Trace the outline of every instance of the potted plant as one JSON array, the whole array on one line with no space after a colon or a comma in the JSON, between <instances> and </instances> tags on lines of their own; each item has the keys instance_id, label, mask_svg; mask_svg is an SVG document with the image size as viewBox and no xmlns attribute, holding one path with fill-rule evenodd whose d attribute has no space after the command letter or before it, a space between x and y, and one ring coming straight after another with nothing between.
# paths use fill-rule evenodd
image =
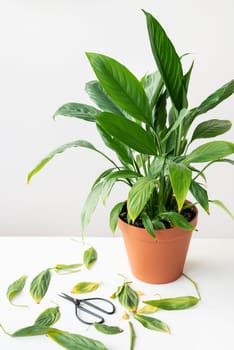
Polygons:
<instances>
[{"instance_id":1,"label":"potted plant","mask_svg":"<svg viewBox=\"0 0 234 350\"><path fill-rule=\"evenodd\" d=\"M82 229L84 233L100 197L105 202L116 182L122 181L130 188L125 202L117 203L110 213L110 227L114 232L118 222L123 234L132 270L136 277L151 283L164 283L177 279L182 273L191 235L197 224L197 203L208 213L210 200L207 193L205 171L210 166L216 162L221 162L233 164L233 160L226 158L234 153L234 143L213 139L231 129L231 121L211 119L194 124L195 119L213 108L234 93L234 80L227 83L213 93L197 107L191 109L188 104L187 95L193 64L185 74L182 68L182 61L161 25L150 13L143 11L146 17L150 44L157 68L155 72L145 75L140 81L123 65L112 58L98 53L85 53L98 79L86 83L86 90L96 107L79 103L67 103L58 109L53 117L60 115L80 119L96 124L97 130L106 146L117 155L117 161L87 141L79 140L63 145L52 152L39 163L28 175L28 181L50 161L55 155L73 147L87 148L102 155L110 162L110 166L96 180L93 185L82 210ZM193 147L194 140L212 138L212 140ZM193 204L186 199L189 192L194 198ZM215 203L227 210L220 201L212 201Z\"/></svg>"}]
</instances>

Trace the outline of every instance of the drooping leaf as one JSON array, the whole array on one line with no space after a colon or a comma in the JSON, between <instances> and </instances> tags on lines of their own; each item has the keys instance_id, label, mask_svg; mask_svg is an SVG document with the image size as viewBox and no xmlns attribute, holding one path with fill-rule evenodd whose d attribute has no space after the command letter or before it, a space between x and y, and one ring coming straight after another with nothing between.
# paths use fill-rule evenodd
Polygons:
<instances>
[{"instance_id":1,"label":"drooping leaf","mask_svg":"<svg viewBox=\"0 0 234 350\"><path fill-rule=\"evenodd\" d=\"M191 192L194 197L198 202L204 209L208 214L209 212L209 204L207 191L197 182L193 180L192 180L189 188Z\"/></svg>"},{"instance_id":2,"label":"drooping leaf","mask_svg":"<svg viewBox=\"0 0 234 350\"><path fill-rule=\"evenodd\" d=\"M47 327L51 326L56 323L59 319L61 315L59 307L58 306L56 307L52 307L48 308L41 313L37 318L34 323L34 325L38 326L42 326Z\"/></svg>"},{"instance_id":3,"label":"drooping leaf","mask_svg":"<svg viewBox=\"0 0 234 350\"><path fill-rule=\"evenodd\" d=\"M86 53L86 54L95 73L102 86L107 93L117 106L124 110L132 116L137 119L150 125L152 124L152 119L151 110L148 99L143 88L140 83L134 75L124 66L112 58L101 54L95 53Z\"/></svg>"},{"instance_id":4,"label":"drooping leaf","mask_svg":"<svg viewBox=\"0 0 234 350\"><path fill-rule=\"evenodd\" d=\"M15 297L21 293L25 285L27 277L28 276L24 275L15 281L10 285L9 286L7 290L7 296L8 300L12 303L12 301Z\"/></svg>"},{"instance_id":5,"label":"drooping leaf","mask_svg":"<svg viewBox=\"0 0 234 350\"><path fill-rule=\"evenodd\" d=\"M186 164L204 162L214 161L227 156L234 153L234 143L233 143L226 141L213 141L208 143L207 143L200 146L195 149L189 154L186 157L184 161Z\"/></svg>"},{"instance_id":6,"label":"drooping leaf","mask_svg":"<svg viewBox=\"0 0 234 350\"><path fill-rule=\"evenodd\" d=\"M151 236L155 239L156 239L156 235L154 227L150 218L146 213L142 213L141 217L143 225L144 225L144 227Z\"/></svg>"},{"instance_id":7,"label":"drooping leaf","mask_svg":"<svg viewBox=\"0 0 234 350\"><path fill-rule=\"evenodd\" d=\"M164 322L158 319L152 317L141 315L135 314L134 316L134 320L135 319L141 323L144 327L155 331L159 331L163 332L170 333L170 331L168 325Z\"/></svg>"},{"instance_id":8,"label":"drooping leaf","mask_svg":"<svg viewBox=\"0 0 234 350\"><path fill-rule=\"evenodd\" d=\"M97 253L97 252L94 247L90 247L89 249L85 250L84 254L83 255L83 261L87 269L90 269L96 261L98 256Z\"/></svg>"},{"instance_id":9,"label":"drooping leaf","mask_svg":"<svg viewBox=\"0 0 234 350\"><path fill-rule=\"evenodd\" d=\"M234 216L232 212L224 205L224 203L219 200L209 200L209 202L214 204L218 206L222 209L234 220Z\"/></svg>"},{"instance_id":10,"label":"drooping leaf","mask_svg":"<svg viewBox=\"0 0 234 350\"><path fill-rule=\"evenodd\" d=\"M116 114L121 114L122 116L122 112L107 95L101 85L97 80L92 80L94 81L90 81L85 85L85 89L89 96L96 104L103 111L104 111Z\"/></svg>"},{"instance_id":11,"label":"drooping leaf","mask_svg":"<svg viewBox=\"0 0 234 350\"><path fill-rule=\"evenodd\" d=\"M99 114L97 118L97 124L104 130L111 135L127 145L129 147L141 153L146 154L150 154L155 155L157 154L156 145L154 141L153 136L148 132L147 132L140 126L136 123L125 118L124 117L103 112L104 113Z\"/></svg>"},{"instance_id":12,"label":"drooping leaf","mask_svg":"<svg viewBox=\"0 0 234 350\"><path fill-rule=\"evenodd\" d=\"M134 348L136 336L135 329L134 331L133 325L131 321L129 321L128 324L129 324L130 338L130 350L134 350Z\"/></svg>"},{"instance_id":13,"label":"drooping leaf","mask_svg":"<svg viewBox=\"0 0 234 350\"><path fill-rule=\"evenodd\" d=\"M229 120L228 120L211 119L206 121L199 124L195 129L192 136L191 141L191 142L195 140L195 139L210 138L215 137L222 134L226 132L231 128L232 124Z\"/></svg>"},{"instance_id":14,"label":"drooping leaf","mask_svg":"<svg viewBox=\"0 0 234 350\"><path fill-rule=\"evenodd\" d=\"M123 329L119 328L121 327L114 326L110 326L105 324L95 323L94 322L94 326L96 330L100 332L105 334L112 335L118 334L123 332Z\"/></svg>"},{"instance_id":15,"label":"drooping leaf","mask_svg":"<svg viewBox=\"0 0 234 350\"><path fill-rule=\"evenodd\" d=\"M178 207L178 211L180 212L184 204L184 202L187 196L192 177L192 171L182 163L177 163L172 161L168 161L168 168L170 180L172 187L177 203Z\"/></svg>"},{"instance_id":16,"label":"drooping leaf","mask_svg":"<svg viewBox=\"0 0 234 350\"><path fill-rule=\"evenodd\" d=\"M119 215L120 214L124 204L124 202L119 202L113 207L110 213L109 224L109 225L111 229L112 233L114 233L117 227Z\"/></svg>"},{"instance_id":17,"label":"drooping leaf","mask_svg":"<svg viewBox=\"0 0 234 350\"><path fill-rule=\"evenodd\" d=\"M152 51L159 71L168 91L172 101L174 105L178 111L185 107L187 103L183 83L183 75L182 66L178 55L172 43L168 37L164 30L160 24L151 14L144 11L147 21L148 32Z\"/></svg>"},{"instance_id":18,"label":"drooping leaf","mask_svg":"<svg viewBox=\"0 0 234 350\"><path fill-rule=\"evenodd\" d=\"M67 103L60 107L55 113L53 117L54 118L59 115L63 115L62 116L75 118L82 119L87 120L85 121L95 122L95 117L100 111L92 106L84 104L71 102L73 103Z\"/></svg>"},{"instance_id":19,"label":"drooping leaf","mask_svg":"<svg viewBox=\"0 0 234 350\"><path fill-rule=\"evenodd\" d=\"M160 214L160 216L163 220L165 219L169 221L172 227L178 227L187 230L192 231L196 228L190 224L181 214L171 211L172 212L167 212Z\"/></svg>"},{"instance_id":20,"label":"drooping leaf","mask_svg":"<svg viewBox=\"0 0 234 350\"><path fill-rule=\"evenodd\" d=\"M83 237L87 227L90 222L91 217L94 212L96 208L100 197L102 192L103 184L104 183L98 183L92 187L89 194L88 195L82 209L81 215L82 235Z\"/></svg>"},{"instance_id":21,"label":"drooping leaf","mask_svg":"<svg viewBox=\"0 0 234 350\"><path fill-rule=\"evenodd\" d=\"M56 273L61 274L66 274L78 272L81 270L79 268L84 264L56 264L54 268L53 269Z\"/></svg>"},{"instance_id":22,"label":"drooping leaf","mask_svg":"<svg viewBox=\"0 0 234 350\"><path fill-rule=\"evenodd\" d=\"M73 287L71 292L75 294L84 294L92 292L96 290L100 287L100 283L94 282L80 282L73 286Z\"/></svg>"},{"instance_id":23,"label":"drooping leaf","mask_svg":"<svg viewBox=\"0 0 234 350\"><path fill-rule=\"evenodd\" d=\"M48 337L50 338L63 347L68 350L108 350L103 343L97 340L93 339L77 334L75 334L59 330L52 330L48 332Z\"/></svg>"},{"instance_id":24,"label":"drooping leaf","mask_svg":"<svg viewBox=\"0 0 234 350\"><path fill-rule=\"evenodd\" d=\"M50 269L46 269L37 275L32 281L30 287L30 293L32 297L35 301L36 303L40 303L41 299L42 300L46 293L48 289L50 282L51 278L51 274Z\"/></svg>"},{"instance_id":25,"label":"drooping leaf","mask_svg":"<svg viewBox=\"0 0 234 350\"><path fill-rule=\"evenodd\" d=\"M139 299L139 297L135 290L129 285L129 282L124 282L124 286L123 287L118 295L118 299L121 305L129 311L132 312L136 312L138 307Z\"/></svg>"},{"instance_id":26,"label":"drooping leaf","mask_svg":"<svg viewBox=\"0 0 234 350\"><path fill-rule=\"evenodd\" d=\"M156 179L152 177L147 176L137 180L130 190L128 196L127 205L128 213L130 217L133 221L137 218L144 208L150 197L156 185Z\"/></svg>"},{"instance_id":27,"label":"drooping leaf","mask_svg":"<svg viewBox=\"0 0 234 350\"><path fill-rule=\"evenodd\" d=\"M184 296L182 297L168 298L153 300L144 301L144 303L161 309L168 310L181 310L190 308L194 306L198 303L200 299L196 297L192 296Z\"/></svg>"}]
</instances>

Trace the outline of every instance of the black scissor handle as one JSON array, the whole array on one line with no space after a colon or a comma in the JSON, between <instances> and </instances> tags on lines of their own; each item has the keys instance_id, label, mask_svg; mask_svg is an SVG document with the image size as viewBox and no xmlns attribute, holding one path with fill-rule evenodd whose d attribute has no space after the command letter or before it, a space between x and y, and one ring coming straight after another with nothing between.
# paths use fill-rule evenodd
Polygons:
<instances>
[{"instance_id":1,"label":"black scissor handle","mask_svg":"<svg viewBox=\"0 0 234 350\"><path fill-rule=\"evenodd\" d=\"M116 309L114 304L110 301L106 299L102 298L94 297L96 298L91 298L83 299L81 302L103 313L108 314L112 314L114 313ZM94 301L101 301L105 303L110 305L111 307L111 309L109 310L104 309L106 308L101 308L101 307L91 302Z\"/></svg>"}]
</instances>

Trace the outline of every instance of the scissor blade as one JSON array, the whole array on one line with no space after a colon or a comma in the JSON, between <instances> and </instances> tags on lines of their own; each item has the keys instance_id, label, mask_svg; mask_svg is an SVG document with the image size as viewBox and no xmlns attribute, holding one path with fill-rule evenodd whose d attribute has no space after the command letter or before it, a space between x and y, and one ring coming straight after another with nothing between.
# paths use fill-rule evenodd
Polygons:
<instances>
[{"instance_id":1,"label":"scissor blade","mask_svg":"<svg viewBox=\"0 0 234 350\"><path fill-rule=\"evenodd\" d=\"M75 303L75 299L72 297L64 293L59 294L57 295L59 296L74 303Z\"/></svg>"}]
</instances>

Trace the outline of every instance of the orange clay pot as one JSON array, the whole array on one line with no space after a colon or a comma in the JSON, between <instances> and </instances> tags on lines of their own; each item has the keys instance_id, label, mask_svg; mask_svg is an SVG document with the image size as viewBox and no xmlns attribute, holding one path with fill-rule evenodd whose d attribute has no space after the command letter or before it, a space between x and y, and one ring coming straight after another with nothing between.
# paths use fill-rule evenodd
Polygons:
<instances>
[{"instance_id":1,"label":"orange clay pot","mask_svg":"<svg viewBox=\"0 0 234 350\"><path fill-rule=\"evenodd\" d=\"M118 225L122 233L124 240L129 261L132 272L135 277L145 282L155 284L161 284L171 282L177 279L182 275L187 253L192 235L192 231L189 231L178 228L173 228L158 230L155 231L157 239L152 238L148 232L143 228L136 227L128 224L119 218ZM196 216L189 222L196 228L198 213L197 208L195 208Z\"/></svg>"}]
</instances>

